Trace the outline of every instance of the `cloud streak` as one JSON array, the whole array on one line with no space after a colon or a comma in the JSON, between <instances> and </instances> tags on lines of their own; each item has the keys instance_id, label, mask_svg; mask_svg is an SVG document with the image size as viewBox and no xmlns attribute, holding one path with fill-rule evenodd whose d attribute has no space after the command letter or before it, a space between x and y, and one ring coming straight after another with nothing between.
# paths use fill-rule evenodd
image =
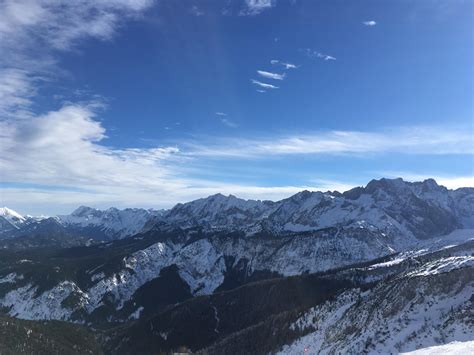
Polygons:
<instances>
[{"instance_id":1,"label":"cloud streak","mask_svg":"<svg viewBox=\"0 0 474 355\"><path fill-rule=\"evenodd\" d=\"M367 21L361 22L366 26L372 27L377 25L377 22L376 21L370 20L371 21Z\"/></svg>"},{"instance_id":2,"label":"cloud streak","mask_svg":"<svg viewBox=\"0 0 474 355\"><path fill-rule=\"evenodd\" d=\"M279 87L271 84L264 83L260 81L253 79L251 79L251 82L259 87L266 89L279 89Z\"/></svg>"},{"instance_id":3,"label":"cloud streak","mask_svg":"<svg viewBox=\"0 0 474 355\"><path fill-rule=\"evenodd\" d=\"M337 59L337 58L331 55L325 54L308 48L302 50L308 57L313 58L318 58L327 61L336 61Z\"/></svg>"},{"instance_id":4,"label":"cloud streak","mask_svg":"<svg viewBox=\"0 0 474 355\"><path fill-rule=\"evenodd\" d=\"M274 60L276 59L272 60L269 62L273 65L279 65L285 67L283 68L287 70L290 69L295 69L299 67L294 64L283 62L279 60Z\"/></svg>"},{"instance_id":5,"label":"cloud streak","mask_svg":"<svg viewBox=\"0 0 474 355\"><path fill-rule=\"evenodd\" d=\"M227 117L228 116L226 113L222 112L218 112L214 113L220 118L221 123L228 127L233 128L237 128L238 126L237 124Z\"/></svg>"},{"instance_id":6,"label":"cloud streak","mask_svg":"<svg viewBox=\"0 0 474 355\"><path fill-rule=\"evenodd\" d=\"M283 73L283 74L274 73L260 70L257 70L257 73L261 76L268 79L278 80L282 80L285 78L286 74Z\"/></svg>"},{"instance_id":7,"label":"cloud streak","mask_svg":"<svg viewBox=\"0 0 474 355\"><path fill-rule=\"evenodd\" d=\"M275 7L276 0L245 0L245 8L241 11L240 15L248 16L252 16L257 15L261 13L266 10L271 9L274 5Z\"/></svg>"},{"instance_id":8,"label":"cloud streak","mask_svg":"<svg viewBox=\"0 0 474 355\"><path fill-rule=\"evenodd\" d=\"M231 120L227 118L221 118L221 122L228 127L232 128L236 128L239 126L236 123Z\"/></svg>"},{"instance_id":9,"label":"cloud streak","mask_svg":"<svg viewBox=\"0 0 474 355\"><path fill-rule=\"evenodd\" d=\"M41 187L27 189L14 186L2 189L2 200L13 207L18 205L29 206L57 203L62 207L88 203L98 206L130 206L137 205L170 207L172 204L218 192L231 193L254 198L281 198L302 189L304 186L268 187L235 183L226 183L208 178L200 179L195 176L212 174L216 166L222 166L222 160L267 160L273 157L310 156L351 156L357 158L391 153L416 154L474 154L474 149L469 131L457 129L409 127L376 132L346 131L330 131L307 134L276 137L243 139L224 137L183 142L150 148L116 148L105 145L107 133L98 116L102 109L99 105L76 105L65 106L58 110L41 115L17 120L2 121L0 125L0 144L2 151L0 166L2 181L37 185ZM40 186L65 186L61 191L52 191ZM306 184L313 189L321 188L321 183ZM337 184L325 184L327 188L334 189ZM227 119L226 115L216 115L223 119ZM472 180L458 180L468 183Z\"/></svg>"},{"instance_id":10,"label":"cloud streak","mask_svg":"<svg viewBox=\"0 0 474 355\"><path fill-rule=\"evenodd\" d=\"M474 147L470 133L460 129L451 129L431 127L407 127L377 132L349 131L330 131L299 135L256 139L234 139L228 138L216 143L205 145L189 143L190 150L186 150L182 153L197 156L247 158L265 158L271 156L304 155L341 155L364 156L371 154L396 153L425 155L474 154Z\"/></svg>"}]
</instances>

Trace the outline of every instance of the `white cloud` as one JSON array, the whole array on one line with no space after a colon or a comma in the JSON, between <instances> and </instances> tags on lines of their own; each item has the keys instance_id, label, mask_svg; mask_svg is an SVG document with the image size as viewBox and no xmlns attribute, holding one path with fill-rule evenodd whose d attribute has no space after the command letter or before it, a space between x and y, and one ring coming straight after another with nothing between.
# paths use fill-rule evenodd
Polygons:
<instances>
[{"instance_id":1,"label":"white cloud","mask_svg":"<svg viewBox=\"0 0 474 355\"><path fill-rule=\"evenodd\" d=\"M261 82L257 80L253 79L251 79L251 82L256 85L262 88L267 89L278 89L279 87L269 84Z\"/></svg>"},{"instance_id":2,"label":"white cloud","mask_svg":"<svg viewBox=\"0 0 474 355\"><path fill-rule=\"evenodd\" d=\"M302 50L308 57L313 58L318 58L322 59L326 61L336 60L337 59L333 56L316 51L309 48L307 48Z\"/></svg>"},{"instance_id":3,"label":"white cloud","mask_svg":"<svg viewBox=\"0 0 474 355\"><path fill-rule=\"evenodd\" d=\"M294 64L283 62L279 60L274 60L276 59L272 60L269 62L273 65L279 65L285 67L283 68L287 70L290 69L294 69L298 68L298 66Z\"/></svg>"},{"instance_id":4,"label":"white cloud","mask_svg":"<svg viewBox=\"0 0 474 355\"><path fill-rule=\"evenodd\" d=\"M317 54L318 58L321 58L327 61L328 60L336 60L336 58L330 55L319 53Z\"/></svg>"},{"instance_id":5,"label":"white cloud","mask_svg":"<svg viewBox=\"0 0 474 355\"><path fill-rule=\"evenodd\" d=\"M377 22L372 20L368 21L364 21L363 24L366 26L371 26L369 27L377 25Z\"/></svg>"},{"instance_id":6,"label":"white cloud","mask_svg":"<svg viewBox=\"0 0 474 355\"><path fill-rule=\"evenodd\" d=\"M286 74L281 74L275 73L259 70L257 70L257 73L261 76L270 79L278 80L282 80L285 78Z\"/></svg>"},{"instance_id":7,"label":"white cloud","mask_svg":"<svg viewBox=\"0 0 474 355\"><path fill-rule=\"evenodd\" d=\"M32 115L31 108L32 101L44 81L55 80L59 77L68 75L59 66L56 58L59 51L72 50L82 39L93 38L104 40L111 39L117 30L126 20L135 18L151 5L152 0L99 0L64 1L52 0L5 0L0 2L0 68L0 120L9 117L20 117Z\"/></svg>"},{"instance_id":8,"label":"white cloud","mask_svg":"<svg viewBox=\"0 0 474 355\"><path fill-rule=\"evenodd\" d=\"M249 15L251 16L260 14L262 12L271 8L275 5L276 1L277 0L245 0L245 8L241 11L240 15Z\"/></svg>"},{"instance_id":9,"label":"white cloud","mask_svg":"<svg viewBox=\"0 0 474 355\"><path fill-rule=\"evenodd\" d=\"M97 116L101 109L97 105L87 106L75 104L43 115L15 120L2 121L0 127L0 144L2 151L0 158L1 181L35 185L40 187L30 188L15 187L2 189L2 203L21 208L44 208L39 212L52 213L44 207L70 209L79 204L90 204L101 207L113 205L122 206L169 207L177 202L181 202L219 192L236 194L243 197L262 198L281 198L305 188L345 190L350 185L332 182L315 181L307 186L265 187L253 185L235 184L193 177L195 172L209 174L222 159L267 159L273 156L347 154L355 157L394 152L409 154L474 154L470 133L465 130L428 129L421 127L412 127L382 132L335 131L282 137L257 138L244 140L226 137L199 140L199 144L192 142L149 148L116 148L105 145L107 133ZM46 186L64 186L63 190L49 191ZM459 180L457 184L470 184L469 180ZM439 181L451 187L455 182Z\"/></svg>"},{"instance_id":10,"label":"white cloud","mask_svg":"<svg viewBox=\"0 0 474 355\"><path fill-rule=\"evenodd\" d=\"M236 139L226 138L221 141L217 140L206 145L188 144L191 150L183 152L183 154L198 156L249 158L265 158L271 156L298 155L316 155L329 154L359 155L391 153L420 154L440 155L453 154L474 154L474 146L472 142L472 136L468 130L430 127L408 127L377 132L347 131L329 131L310 134L254 139Z\"/></svg>"},{"instance_id":11,"label":"white cloud","mask_svg":"<svg viewBox=\"0 0 474 355\"><path fill-rule=\"evenodd\" d=\"M28 71L15 68L8 68L0 70L0 118L10 116L14 113L16 118L20 115L22 116L28 113L27 110L32 103L32 99L36 94L37 90L34 84L35 79L31 77Z\"/></svg>"},{"instance_id":12,"label":"white cloud","mask_svg":"<svg viewBox=\"0 0 474 355\"><path fill-rule=\"evenodd\" d=\"M11 45L20 39L26 42L14 45L29 46L35 42L48 45L60 50L69 49L80 39L88 37L103 39L109 39L124 20L138 15L145 9L151 5L152 0L92 0L70 1L44 0L5 0L0 5L0 40L3 45L6 41Z\"/></svg>"},{"instance_id":13,"label":"white cloud","mask_svg":"<svg viewBox=\"0 0 474 355\"><path fill-rule=\"evenodd\" d=\"M233 128L239 127L238 126L238 125L230 119L226 116L228 116L226 113L222 112L216 112L215 114L220 117L220 119L221 123L228 127Z\"/></svg>"},{"instance_id":14,"label":"white cloud","mask_svg":"<svg viewBox=\"0 0 474 355\"><path fill-rule=\"evenodd\" d=\"M163 184L170 171L166 166L165 161L170 159L180 151L175 147L161 147L150 149L112 149L99 144L106 136L104 127L96 120L94 108L77 105L70 105L43 115L19 121L2 121L0 127L1 132L0 141L2 152L0 159L0 169L2 173L2 180L8 181L55 185L78 186L83 188L118 185L123 186L155 186Z\"/></svg>"},{"instance_id":15,"label":"white cloud","mask_svg":"<svg viewBox=\"0 0 474 355\"><path fill-rule=\"evenodd\" d=\"M179 201L185 201L218 192L238 194L243 197L277 199L288 196L302 189L330 189L329 184L317 183L313 186L262 186L234 184L190 178L187 169L189 165L198 165L207 158L246 158L251 159L300 154L342 154L361 155L391 152L402 152L408 154L473 154L472 138L468 130L443 129L405 129L383 132L318 132L308 135L296 135L273 138L252 138L244 140L223 137L216 140L183 143L178 147L171 144L146 148L118 148L107 145L107 133L98 116L103 105L101 100L87 104L70 103L47 113L35 113L32 106L43 82L67 75L59 66L57 52L77 49L84 39L110 40L127 20L138 18L150 5L152 0L90 0L68 1L46 0L5 0L0 3L0 117L0 168L2 181L15 183L14 187L1 189L2 204L31 208L55 208L73 208L80 204L130 206L168 207ZM256 14L273 6L274 1L247 1L248 14ZM279 87L252 79L259 93ZM236 126L224 112L216 112L222 123L230 127ZM295 65L273 60L271 64L282 65L286 69L295 69ZM328 60L336 58L313 51L316 57ZM18 184L30 184L36 187L25 188Z\"/></svg>"}]
</instances>

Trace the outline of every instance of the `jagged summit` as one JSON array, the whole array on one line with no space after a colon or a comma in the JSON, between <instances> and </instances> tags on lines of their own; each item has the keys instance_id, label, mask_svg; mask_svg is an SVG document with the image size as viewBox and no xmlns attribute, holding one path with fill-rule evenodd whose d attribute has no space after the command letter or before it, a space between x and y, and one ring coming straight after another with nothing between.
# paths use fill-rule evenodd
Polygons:
<instances>
[{"instance_id":1,"label":"jagged summit","mask_svg":"<svg viewBox=\"0 0 474 355\"><path fill-rule=\"evenodd\" d=\"M81 217L89 215L99 211L99 210L87 206L81 205L81 206L74 210L71 214L71 216L74 216Z\"/></svg>"},{"instance_id":2,"label":"jagged summit","mask_svg":"<svg viewBox=\"0 0 474 355\"><path fill-rule=\"evenodd\" d=\"M21 223L23 222L27 219L19 213L7 207L1 207L0 210L0 216L4 218L13 223Z\"/></svg>"},{"instance_id":3,"label":"jagged summit","mask_svg":"<svg viewBox=\"0 0 474 355\"><path fill-rule=\"evenodd\" d=\"M179 203L169 210L159 210L134 208L118 209L114 207L103 210L81 205L69 215L58 215L58 221L65 227L94 238L105 239L123 238L135 234L153 229L184 229L198 227L206 231L239 231L249 236L261 232L283 235L289 233L313 231L334 226L349 228L363 226L387 235L396 236L398 240L422 238L435 234L447 233L457 228L474 226L474 188L451 190L437 184L434 179L427 179L421 182L408 182L400 178L391 179L384 178L371 180L366 186L356 187L343 193L304 190L279 201L246 200L232 195L216 194L185 203ZM11 210L5 208L0 210L7 218L0 229L10 231L24 221L24 217Z\"/></svg>"}]
</instances>

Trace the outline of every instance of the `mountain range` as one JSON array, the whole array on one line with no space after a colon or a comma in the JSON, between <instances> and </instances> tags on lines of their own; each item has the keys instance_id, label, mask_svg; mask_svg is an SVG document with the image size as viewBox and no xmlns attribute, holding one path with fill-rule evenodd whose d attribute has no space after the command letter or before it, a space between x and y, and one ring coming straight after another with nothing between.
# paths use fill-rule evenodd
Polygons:
<instances>
[{"instance_id":1,"label":"mountain range","mask_svg":"<svg viewBox=\"0 0 474 355\"><path fill-rule=\"evenodd\" d=\"M159 210L132 208L121 210L112 207L106 210L100 210L84 206L79 207L69 215L60 215L52 218L67 232L90 237L97 240L108 240L119 239L152 229L177 228L184 229L199 228L206 232L223 231L241 232L248 236L264 233L279 235L301 232L308 232L330 227L353 228L365 228L390 237L403 235L405 239L419 239L447 233L457 228L474 228L474 188L461 188L453 191L438 185L433 179L412 183L397 179L371 180L365 187L357 187L343 193L335 192L317 192L303 191L280 201L243 200L232 195L226 196L218 194L175 206L169 210ZM0 235L4 237L30 233L32 224L36 230L46 223L51 223L51 218L24 216L6 207L0 209Z\"/></svg>"},{"instance_id":2,"label":"mountain range","mask_svg":"<svg viewBox=\"0 0 474 355\"><path fill-rule=\"evenodd\" d=\"M29 320L60 320L102 329L96 337L106 353L153 353L186 347L194 352L213 353L298 353L310 345L318 353L398 352L455 341L474 340L471 303L474 286L474 188L447 189L431 179L413 183L397 179L380 179L342 193L303 191L280 201L245 200L220 194L178 205L168 210L124 209L100 210L82 206L69 215L50 217L23 216L7 208L0 209L0 308L5 316ZM259 334L267 334L267 339L250 342ZM424 318L424 328L417 323Z\"/></svg>"}]
</instances>

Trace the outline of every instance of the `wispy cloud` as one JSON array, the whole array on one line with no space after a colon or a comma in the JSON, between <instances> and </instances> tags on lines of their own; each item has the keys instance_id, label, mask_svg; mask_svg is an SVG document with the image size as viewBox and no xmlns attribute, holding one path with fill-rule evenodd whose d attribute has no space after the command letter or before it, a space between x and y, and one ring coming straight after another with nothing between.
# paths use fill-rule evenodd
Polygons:
<instances>
[{"instance_id":1,"label":"wispy cloud","mask_svg":"<svg viewBox=\"0 0 474 355\"><path fill-rule=\"evenodd\" d=\"M236 128L239 126L236 123L231 120L227 118L221 118L221 122L225 125L231 128Z\"/></svg>"},{"instance_id":2,"label":"wispy cloud","mask_svg":"<svg viewBox=\"0 0 474 355\"><path fill-rule=\"evenodd\" d=\"M335 61L336 59L336 57L313 50L309 48L307 48L302 50L308 57L313 58L317 58L322 59L326 61L331 61L331 60Z\"/></svg>"},{"instance_id":3,"label":"wispy cloud","mask_svg":"<svg viewBox=\"0 0 474 355\"><path fill-rule=\"evenodd\" d=\"M277 89L280 87L270 84L264 83L254 79L251 79L251 82L256 85L262 88L267 89Z\"/></svg>"},{"instance_id":4,"label":"wispy cloud","mask_svg":"<svg viewBox=\"0 0 474 355\"><path fill-rule=\"evenodd\" d=\"M73 50L83 39L92 38L103 40L110 40L125 20L136 18L147 8L152 4L152 0L137 0L133 1L121 0L96 1L92 0L72 1L48 1L6 0L0 2L0 68L0 119L4 119L8 116L17 118L31 115L31 102L44 82L53 80L68 74L58 66L57 52Z\"/></svg>"},{"instance_id":5,"label":"wispy cloud","mask_svg":"<svg viewBox=\"0 0 474 355\"><path fill-rule=\"evenodd\" d=\"M319 53L317 54L318 58L322 58L327 61L328 60L336 60L336 58L330 55Z\"/></svg>"},{"instance_id":6,"label":"wispy cloud","mask_svg":"<svg viewBox=\"0 0 474 355\"><path fill-rule=\"evenodd\" d=\"M196 5L193 5L190 9L190 13L195 16L199 16L198 17L205 15L205 12Z\"/></svg>"},{"instance_id":7,"label":"wispy cloud","mask_svg":"<svg viewBox=\"0 0 474 355\"><path fill-rule=\"evenodd\" d=\"M35 112L35 100L44 83L53 81L68 75L61 67L59 53L79 50L82 42L87 39L110 40L127 21L139 18L151 4L152 0L54 1L5 0L0 2L0 125L0 175L1 181L14 183L10 187L1 189L2 203L40 209L55 204L60 208L73 208L82 203L98 205L169 207L173 204L218 192L237 194L242 197L280 199L303 189L333 189L329 186L338 184L317 182L293 186L258 186L254 184L225 183L211 178L200 179L187 171L189 165L200 167L203 162L216 161L222 166L220 159L266 159L277 156L346 154L356 157L394 152L408 154L474 154L470 130L417 127L374 132L335 131L298 135L241 138L225 137L154 145L146 148L138 146L113 147L106 143L109 133L99 117L105 105L99 96L84 104L83 92L73 100L47 112ZM248 14L257 14L272 7L275 1L247 1ZM279 87L252 79L257 91L262 93ZM222 124L235 128L234 123L225 112L215 112ZM318 59L331 60L335 57L312 51ZM275 65L280 65L287 69L295 69L294 64L271 61ZM34 184L36 188L14 187L23 184ZM65 186L61 191L55 191L52 187ZM205 169L209 176L216 169ZM60 99L62 93L52 93Z\"/></svg>"},{"instance_id":8,"label":"wispy cloud","mask_svg":"<svg viewBox=\"0 0 474 355\"><path fill-rule=\"evenodd\" d=\"M406 127L377 132L349 131L330 131L299 135L254 139L236 139L226 138L220 142L216 140L211 144L203 145L190 143L190 150L185 149L183 154L199 156L249 158L265 158L271 156L300 155L344 155L363 156L369 154L378 154L391 153L440 155L455 154L474 154L474 148L471 134L461 129L451 129L431 127Z\"/></svg>"},{"instance_id":9,"label":"wispy cloud","mask_svg":"<svg viewBox=\"0 0 474 355\"><path fill-rule=\"evenodd\" d=\"M269 62L273 65L278 65L282 66L286 69L295 69L299 67L294 64L283 62L279 60L274 60L276 59L272 60Z\"/></svg>"},{"instance_id":10,"label":"wispy cloud","mask_svg":"<svg viewBox=\"0 0 474 355\"><path fill-rule=\"evenodd\" d=\"M305 155L348 155L358 158L385 153L424 154L474 154L470 132L462 129L447 128L408 127L377 132L343 131L318 132L307 134L275 137L240 139L233 137L225 137L183 142L150 148L115 148L102 144L107 138L107 132L98 117L102 109L97 106L76 105L66 106L42 115L16 120L2 121L0 127L0 144L2 151L0 158L0 168L2 180L48 186L62 186L73 188L74 191L49 191L39 188L33 191L19 188L2 189L2 202L21 204L29 208L55 202L60 206L72 206L81 203L116 205L120 206L143 205L168 207L175 203L217 192L232 193L255 198L282 198L300 190L304 186L272 187L225 183L208 179L196 179L194 172L189 175L186 169L192 165L199 167L203 162L216 161L219 166L222 159L267 159L271 157ZM307 184L312 188L321 188L325 183ZM470 184L469 180L459 180L458 184ZM216 115L223 119L229 119L224 115ZM150 202L150 196L158 197ZM450 185L443 180L439 181L444 184Z\"/></svg>"},{"instance_id":11,"label":"wispy cloud","mask_svg":"<svg viewBox=\"0 0 474 355\"><path fill-rule=\"evenodd\" d=\"M238 126L236 123L229 118L226 116L228 116L226 113L222 112L217 112L215 113L219 118L221 123L228 127L233 128L237 128Z\"/></svg>"},{"instance_id":12,"label":"wispy cloud","mask_svg":"<svg viewBox=\"0 0 474 355\"><path fill-rule=\"evenodd\" d=\"M271 8L275 6L276 0L245 0L245 6L240 13L240 15L247 15L251 16L260 14L262 12Z\"/></svg>"},{"instance_id":13,"label":"wispy cloud","mask_svg":"<svg viewBox=\"0 0 474 355\"><path fill-rule=\"evenodd\" d=\"M164 183L169 171L164 162L180 151L175 147L161 147L149 149L138 149L134 148L120 149L108 148L100 144L106 137L105 128L95 119L97 108L78 105L68 105L57 111L52 111L46 114L18 121L4 121L0 122L2 154L0 158L0 166L3 181L30 182L42 184L91 187L120 185L129 187L137 184L150 186Z\"/></svg>"},{"instance_id":14,"label":"wispy cloud","mask_svg":"<svg viewBox=\"0 0 474 355\"><path fill-rule=\"evenodd\" d=\"M370 26L370 27L378 25L377 24L377 22L372 20L368 21L361 22L366 26Z\"/></svg>"},{"instance_id":15,"label":"wispy cloud","mask_svg":"<svg viewBox=\"0 0 474 355\"><path fill-rule=\"evenodd\" d=\"M71 49L81 38L92 37L102 39L109 39L114 35L117 28L125 19L137 16L146 8L152 4L152 0L136 0L132 1L120 0L96 1L92 0L72 1L39 1L17 0L5 0L0 5L0 32L3 44L19 46L31 45L37 40L40 44L49 46L62 50ZM15 44L20 38L25 42Z\"/></svg>"},{"instance_id":16,"label":"wispy cloud","mask_svg":"<svg viewBox=\"0 0 474 355\"><path fill-rule=\"evenodd\" d=\"M257 70L257 73L261 76L270 79L278 80L282 80L285 78L286 74L283 73L283 74L274 73L260 70Z\"/></svg>"}]
</instances>

